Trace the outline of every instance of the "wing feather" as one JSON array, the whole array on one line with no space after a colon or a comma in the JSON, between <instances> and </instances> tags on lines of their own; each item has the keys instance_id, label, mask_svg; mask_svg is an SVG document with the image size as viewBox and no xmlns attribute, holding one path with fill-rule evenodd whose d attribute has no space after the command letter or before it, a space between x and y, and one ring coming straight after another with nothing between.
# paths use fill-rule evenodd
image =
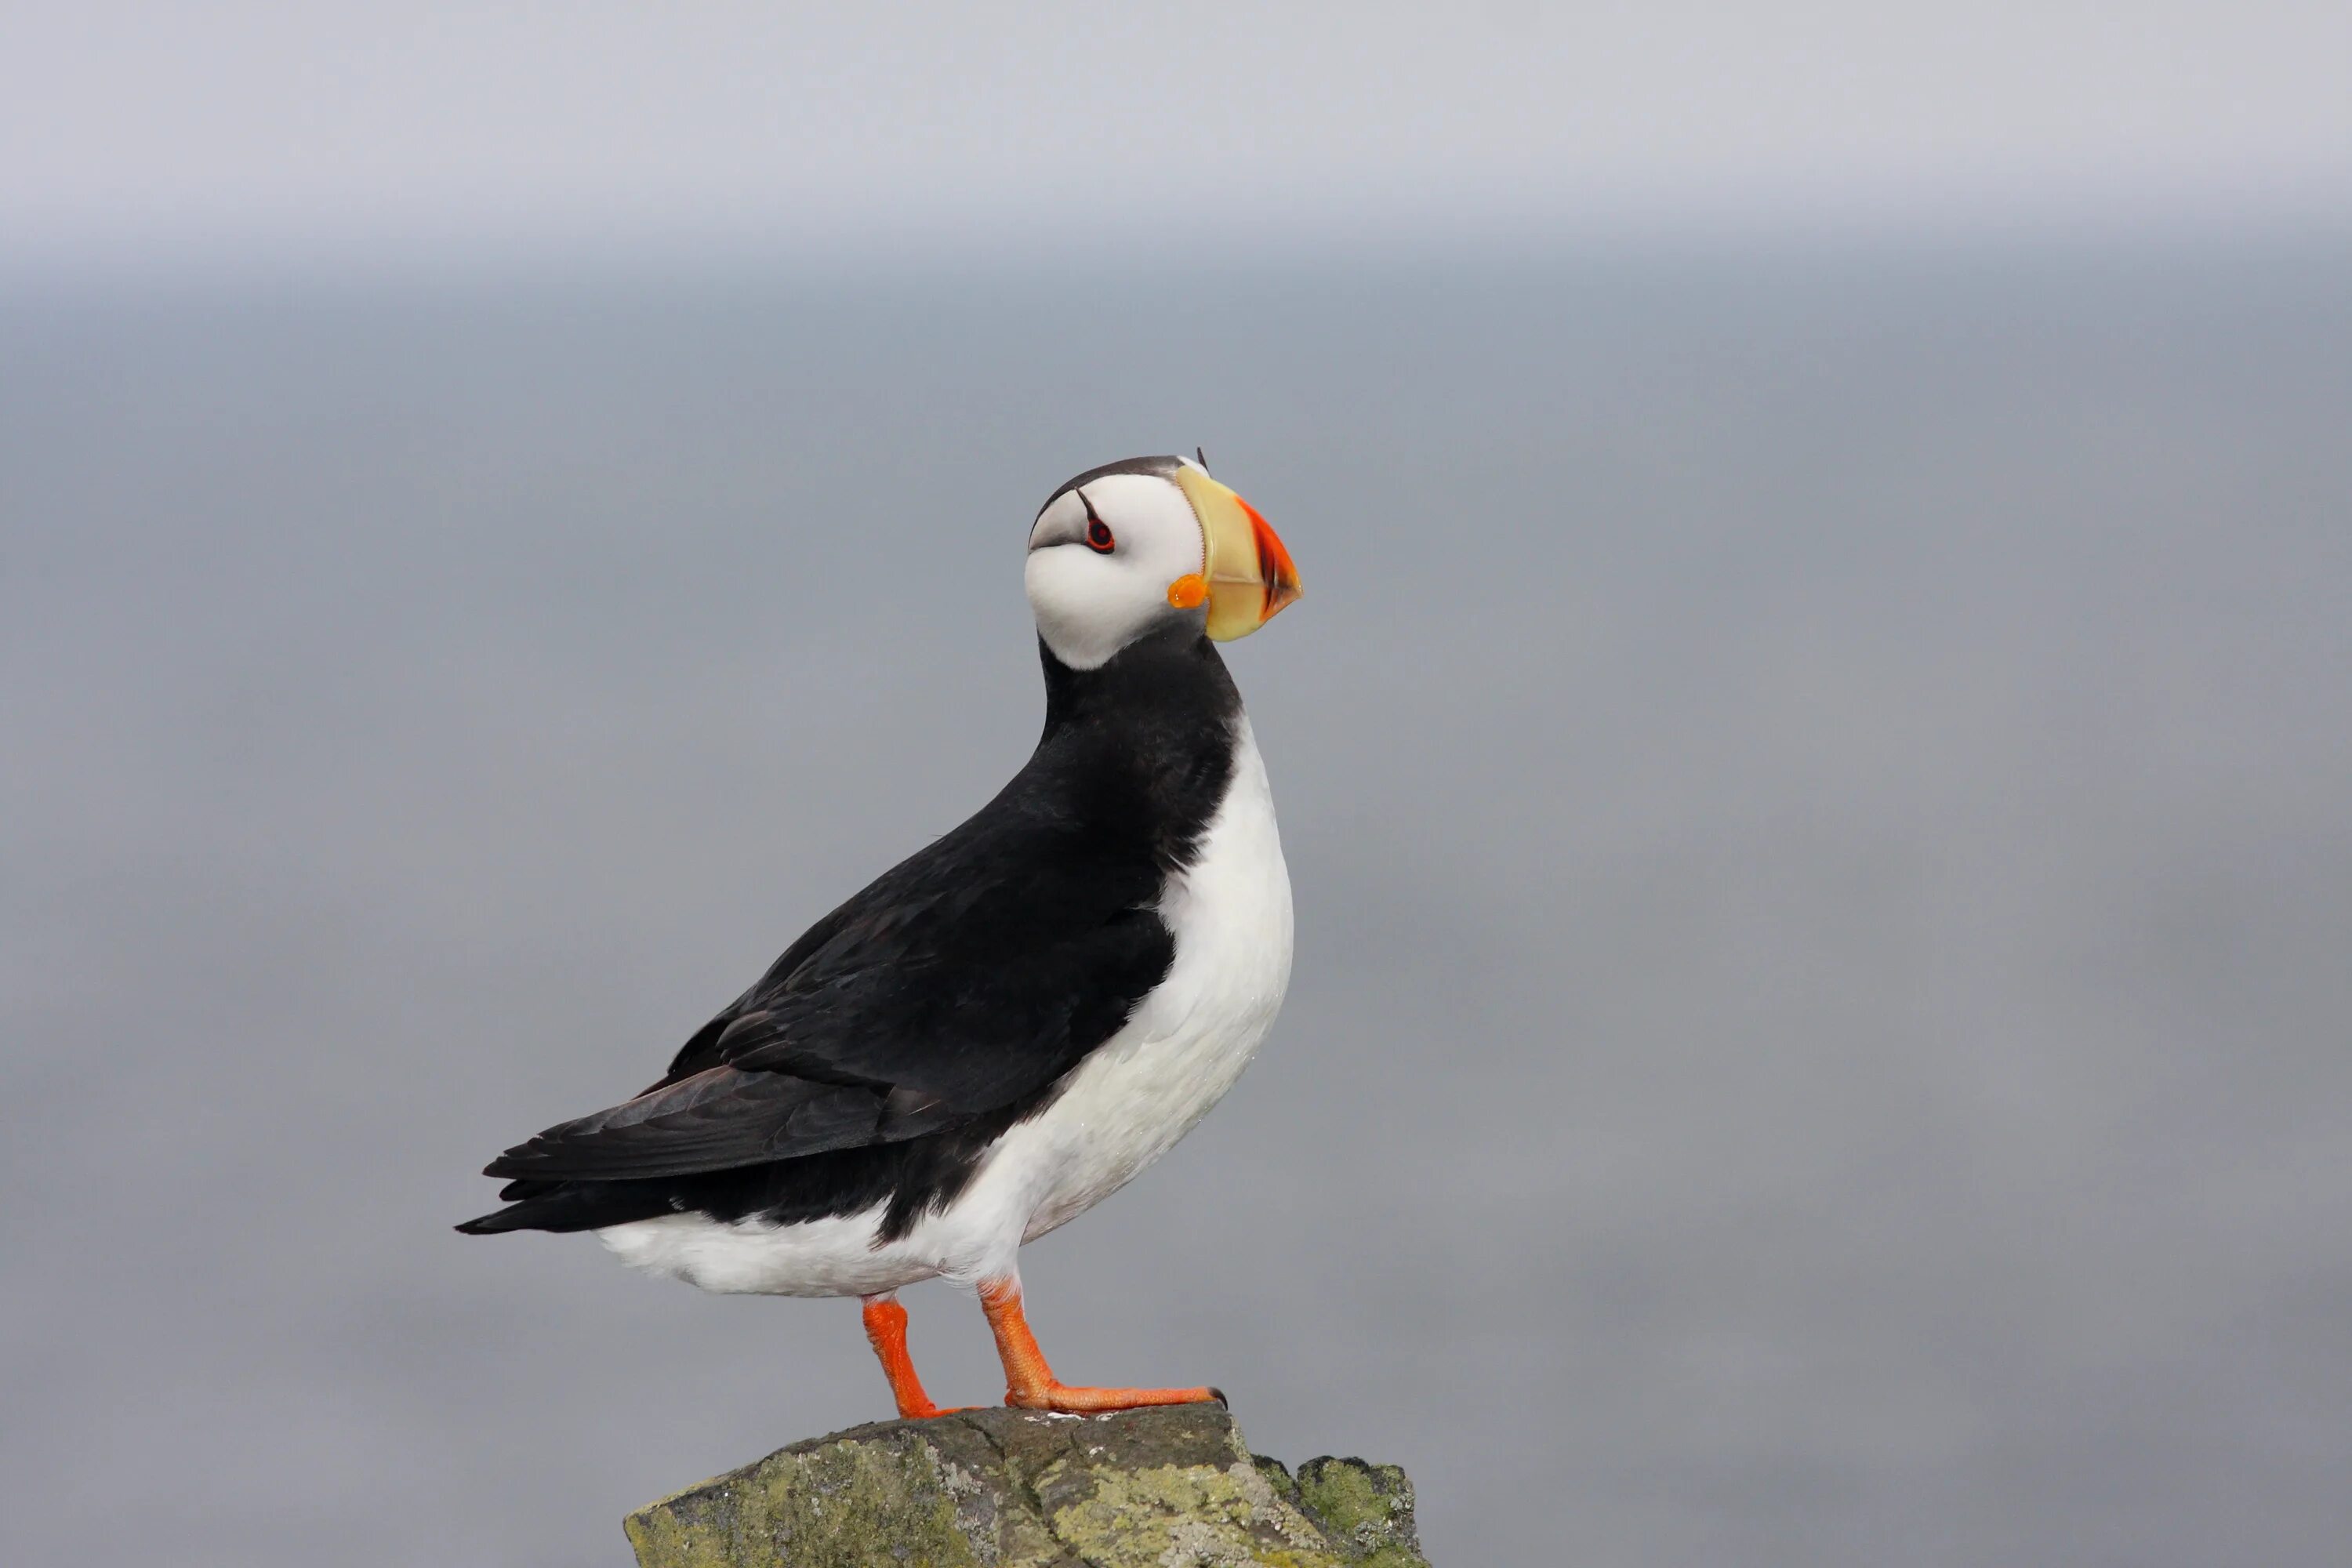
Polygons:
<instances>
[{"instance_id":1,"label":"wing feather","mask_svg":"<svg viewBox=\"0 0 2352 1568\"><path fill-rule=\"evenodd\" d=\"M612 1180L680 1175L799 1156L869 1142L882 1119L886 1096L871 1089L839 1087L780 1074L719 1067L541 1132L493 1161L484 1173L505 1178Z\"/></svg>"},{"instance_id":2,"label":"wing feather","mask_svg":"<svg viewBox=\"0 0 2352 1568\"><path fill-rule=\"evenodd\" d=\"M1114 803L1084 813L1044 805L1016 780L987 809L888 872L812 928L742 996L692 1036L661 1080L632 1100L551 1128L499 1157L485 1173L520 1180L614 1180L688 1175L922 1136L999 1110L1046 1088L1118 1028L1172 962L1172 937L1153 910L1162 873L1147 840L1115 829L1136 815Z\"/></svg>"}]
</instances>

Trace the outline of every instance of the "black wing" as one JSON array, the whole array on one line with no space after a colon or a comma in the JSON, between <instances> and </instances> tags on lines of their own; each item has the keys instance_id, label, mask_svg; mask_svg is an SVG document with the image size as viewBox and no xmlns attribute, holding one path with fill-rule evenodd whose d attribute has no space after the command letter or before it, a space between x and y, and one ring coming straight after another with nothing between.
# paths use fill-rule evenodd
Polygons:
<instances>
[{"instance_id":1,"label":"black wing","mask_svg":"<svg viewBox=\"0 0 2352 1568\"><path fill-rule=\"evenodd\" d=\"M901 1141L960 1124L1044 1089L1120 1026L1172 962L1172 938L1155 910L1166 849L1142 824L1143 800L1122 800L1124 768L1041 769L1045 752L993 801L956 830L895 868L807 931L752 988L689 1039L660 1082L625 1104L551 1128L499 1157L485 1173L524 1180L609 1181L707 1173L859 1145Z\"/></svg>"}]
</instances>

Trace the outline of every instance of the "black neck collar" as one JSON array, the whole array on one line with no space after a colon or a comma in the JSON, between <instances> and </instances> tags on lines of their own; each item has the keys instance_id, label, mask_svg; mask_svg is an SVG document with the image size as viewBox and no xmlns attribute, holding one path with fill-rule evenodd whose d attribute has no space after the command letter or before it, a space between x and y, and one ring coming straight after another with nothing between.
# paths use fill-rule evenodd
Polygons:
<instances>
[{"instance_id":1,"label":"black neck collar","mask_svg":"<svg viewBox=\"0 0 2352 1568\"><path fill-rule=\"evenodd\" d=\"M1078 670L1065 663L1040 638L1039 647L1046 689L1045 734L1049 737L1066 726L1129 719L1167 718L1179 711L1229 720L1241 710L1240 696L1212 641L1196 626L1179 624L1150 632L1124 647L1094 670Z\"/></svg>"}]
</instances>

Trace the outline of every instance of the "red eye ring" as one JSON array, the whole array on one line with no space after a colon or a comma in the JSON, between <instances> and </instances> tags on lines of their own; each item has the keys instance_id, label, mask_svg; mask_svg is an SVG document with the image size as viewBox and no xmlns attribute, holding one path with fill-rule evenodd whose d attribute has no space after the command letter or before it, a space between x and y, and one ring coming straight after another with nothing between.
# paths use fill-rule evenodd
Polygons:
<instances>
[{"instance_id":1,"label":"red eye ring","mask_svg":"<svg viewBox=\"0 0 2352 1568\"><path fill-rule=\"evenodd\" d=\"M1087 521L1085 542L1097 553L1109 553L1115 549L1116 542L1112 531L1097 512L1091 502L1081 491L1076 492L1085 510Z\"/></svg>"}]
</instances>

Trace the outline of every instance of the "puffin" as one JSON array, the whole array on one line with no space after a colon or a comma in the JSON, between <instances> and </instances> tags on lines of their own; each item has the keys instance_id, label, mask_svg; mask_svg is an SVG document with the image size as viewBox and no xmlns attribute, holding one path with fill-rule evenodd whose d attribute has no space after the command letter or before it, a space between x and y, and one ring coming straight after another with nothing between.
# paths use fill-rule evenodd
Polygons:
<instances>
[{"instance_id":1,"label":"puffin","mask_svg":"<svg viewBox=\"0 0 2352 1568\"><path fill-rule=\"evenodd\" d=\"M1044 731L1026 764L977 813L887 871L800 935L751 986L689 1037L656 1083L623 1103L546 1129L488 1163L506 1206L457 1226L464 1234L591 1231L627 1265L716 1292L862 1300L864 1327L903 1419L940 1415L910 1359L899 1289L936 1277L976 1292L1003 1363L1008 1406L1073 1415L1223 1399L1217 1389L1071 1385L1055 1376L1026 1321L1019 1249L1087 1212L1168 1151L1232 1088L1276 1022L1292 968L1293 901L1266 773L1237 689L1215 645L1253 633L1300 595L1297 571L1276 531L1197 456L1129 458L1084 471L1052 492L1030 526L1024 574L1045 677Z\"/></svg>"}]
</instances>

